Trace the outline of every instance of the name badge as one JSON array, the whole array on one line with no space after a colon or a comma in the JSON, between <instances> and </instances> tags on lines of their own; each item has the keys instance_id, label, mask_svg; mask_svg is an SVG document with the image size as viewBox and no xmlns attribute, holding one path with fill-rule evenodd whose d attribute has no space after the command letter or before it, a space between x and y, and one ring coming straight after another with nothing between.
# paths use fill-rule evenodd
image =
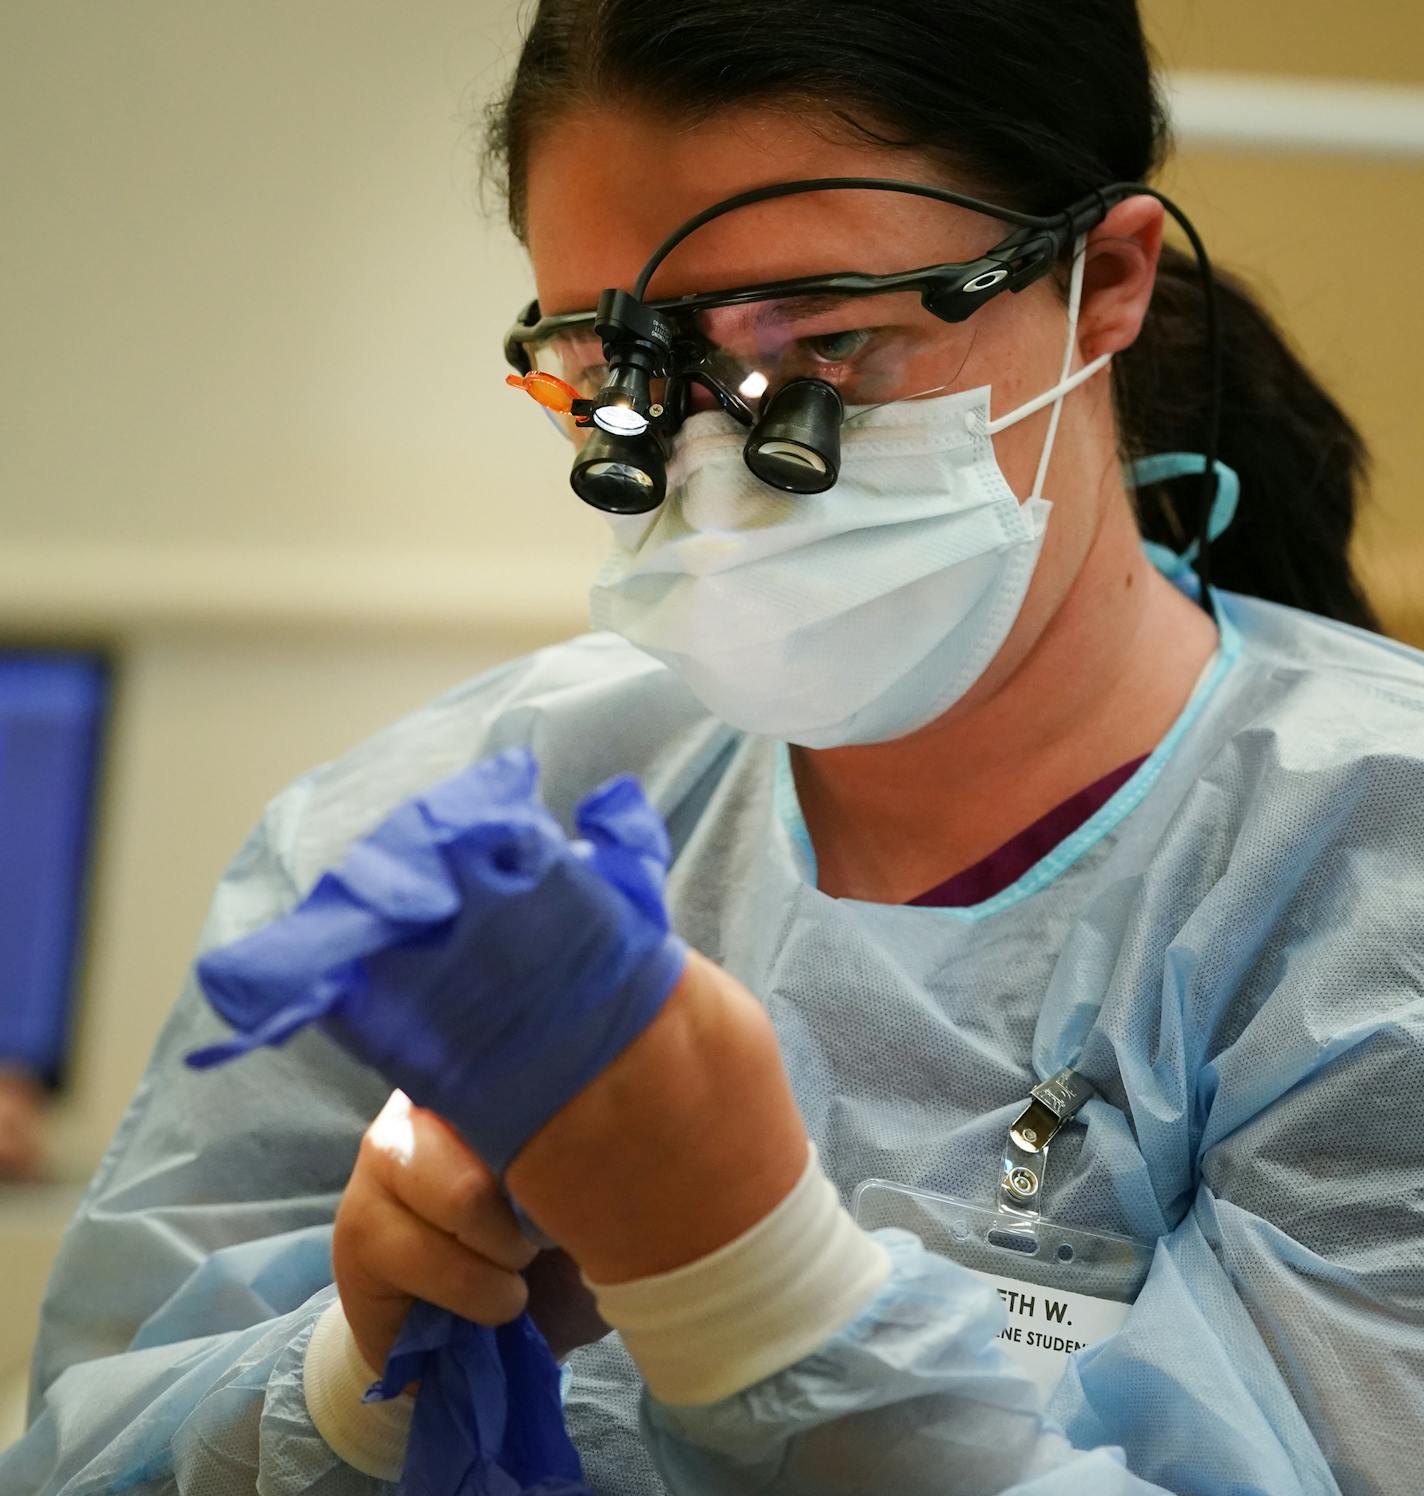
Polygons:
<instances>
[{"instance_id":1,"label":"name badge","mask_svg":"<svg viewBox=\"0 0 1424 1496\"><path fill-rule=\"evenodd\" d=\"M855 1219L867 1231L889 1226L913 1232L927 1248L956 1262L996 1288L1008 1311L1008 1323L997 1339L1002 1349L1048 1395L1060 1379L1072 1354L1107 1338L1122 1325L1150 1269L1154 1245L1120 1235L1061 1225L1045 1218L1013 1219L998 1209L881 1180L864 1181L852 1199Z\"/></svg>"}]
</instances>

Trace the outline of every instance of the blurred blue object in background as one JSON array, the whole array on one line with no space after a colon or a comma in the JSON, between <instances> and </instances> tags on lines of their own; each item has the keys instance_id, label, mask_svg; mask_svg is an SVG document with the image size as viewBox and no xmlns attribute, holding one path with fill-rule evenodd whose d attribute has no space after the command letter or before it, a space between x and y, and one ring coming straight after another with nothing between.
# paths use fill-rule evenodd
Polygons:
<instances>
[{"instance_id":1,"label":"blurred blue object in background","mask_svg":"<svg viewBox=\"0 0 1424 1496\"><path fill-rule=\"evenodd\" d=\"M80 938L88 856L92 838L102 731L110 676L103 660L91 655L0 651L0 1065L16 1065L52 1086L62 1073Z\"/></svg>"}]
</instances>

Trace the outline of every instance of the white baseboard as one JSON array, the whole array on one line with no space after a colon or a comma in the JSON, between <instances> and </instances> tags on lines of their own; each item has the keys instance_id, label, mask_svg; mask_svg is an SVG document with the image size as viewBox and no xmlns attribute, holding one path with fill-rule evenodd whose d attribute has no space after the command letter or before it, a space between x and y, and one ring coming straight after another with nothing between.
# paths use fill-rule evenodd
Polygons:
<instances>
[{"instance_id":1,"label":"white baseboard","mask_svg":"<svg viewBox=\"0 0 1424 1496\"><path fill-rule=\"evenodd\" d=\"M1371 83L1366 81L1279 77L1229 72L1181 72L1166 75L1165 82L1177 140L1184 145L1409 159L1424 156L1424 88Z\"/></svg>"}]
</instances>

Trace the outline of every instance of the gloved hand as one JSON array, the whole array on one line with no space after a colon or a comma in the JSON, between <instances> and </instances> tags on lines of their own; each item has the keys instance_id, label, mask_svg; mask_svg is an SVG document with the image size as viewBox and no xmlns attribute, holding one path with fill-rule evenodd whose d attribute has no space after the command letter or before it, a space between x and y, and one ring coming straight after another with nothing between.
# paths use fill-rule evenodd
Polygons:
<instances>
[{"instance_id":1,"label":"gloved hand","mask_svg":"<svg viewBox=\"0 0 1424 1496\"><path fill-rule=\"evenodd\" d=\"M617 778L592 793L576 810L579 840L570 842L536 796L537 766L529 749L514 749L476 765L407 803L358 843L292 913L234 944L208 953L197 969L210 1001L241 1035L188 1057L195 1067L215 1064L262 1044L278 1044L312 1021L415 1101L446 1118L494 1172L500 1175L524 1143L638 1037L655 1017L684 970L688 949L670 930L661 892L670 851L663 825L632 778Z\"/></svg>"}]
</instances>

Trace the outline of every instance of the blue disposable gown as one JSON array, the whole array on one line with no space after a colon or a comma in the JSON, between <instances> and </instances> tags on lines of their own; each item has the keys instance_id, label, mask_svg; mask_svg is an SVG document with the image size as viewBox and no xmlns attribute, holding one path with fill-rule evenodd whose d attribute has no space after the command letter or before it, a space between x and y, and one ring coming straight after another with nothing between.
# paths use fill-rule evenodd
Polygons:
<instances>
[{"instance_id":1,"label":"blue disposable gown","mask_svg":"<svg viewBox=\"0 0 1424 1496\"><path fill-rule=\"evenodd\" d=\"M1275 606L1227 596L1224 652L1161 747L1098 815L1012 889L971 910L932 910L832 899L817 890L782 748L712 721L666 670L607 634L543 651L453 692L280 795L220 885L202 943L225 943L279 913L400 800L496 748L532 744L556 815L613 772L636 772L667 817L676 852L669 897L680 932L759 993L775 1023L804 1116L828 1172L847 1195L869 1176L989 1201L1008 1128L1033 1081L1075 1062L1101 1093L1053 1144L1046 1211L1058 1220L1157 1242L1149 1277L1119 1333L1075 1357L1046 1410L992 1342L1005 1317L994 1291L901 1233L888 1235L895 1271L867 1310L810 1357L714 1407L676 1410L647 1401L616 1337L574 1354L566 1411L598 1493L890 1493L1393 1492L1416 1490L1424 1451L1424 714L1424 659L1409 650ZM299 1369L311 1325L332 1294L328 1244L333 1211L384 1085L316 1034L248 1057L216 1078L188 1071L181 1057L223 1032L190 981L62 1248L47 1299L34 1368L32 1430L0 1466L0 1492L358 1493L375 1487L328 1452L306 1416Z\"/></svg>"}]
</instances>

